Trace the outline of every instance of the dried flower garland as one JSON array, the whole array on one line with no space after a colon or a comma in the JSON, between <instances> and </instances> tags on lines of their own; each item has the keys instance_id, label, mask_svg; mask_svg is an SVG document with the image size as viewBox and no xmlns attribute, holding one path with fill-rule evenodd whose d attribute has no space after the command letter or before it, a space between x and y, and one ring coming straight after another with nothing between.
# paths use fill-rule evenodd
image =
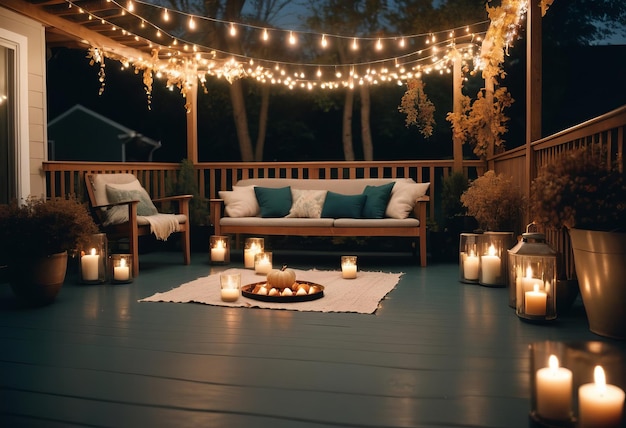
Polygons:
<instances>
[{"instance_id":1,"label":"dried flower garland","mask_svg":"<svg viewBox=\"0 0 626 428\"><path fill-rule=\"evenodd\" d=\"M413 125L418 127L422 135L427 138L431 136L433 132L435 122L434 117L435 107L424 91L424 84L421 79L411 79L407 81L407 90L401 100L401 104L398 108L399 111L407 115L406 122L407 127Z\"/></svg>"}]
</instances>

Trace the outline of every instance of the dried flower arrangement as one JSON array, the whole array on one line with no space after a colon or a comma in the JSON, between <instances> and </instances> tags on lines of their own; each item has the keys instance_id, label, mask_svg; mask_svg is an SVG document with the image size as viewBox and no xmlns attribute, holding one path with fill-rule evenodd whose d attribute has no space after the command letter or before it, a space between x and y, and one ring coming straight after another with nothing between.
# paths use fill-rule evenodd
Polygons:
<instances>
[{"instance_id":1,"label":"dried flower arrangement","mask_svg":"<svg viewBox=\"0 0 626 428\"><path fill-rule=\"evenodd\" d=\"M475 218L482 229L492 231L512 231L517 232L520 228L525 199L519 187L515 185L511 179L501 174L497 174L491 170L480 177L470 182L468 189L461 196L461 202L467 209L467 213Z\"/></svg>"},{"instance_id":2,"label":"dried flower arrangement","mask_svg":"<svg viewBox=\"0 0 626 428\"><path fill-rule=\"evenodd\" d=\"M605 231L626 231L626 174L619 169L618 162L609 162L606 150L597 144L592 144L562 154L552 162L541 167L531 186L530 208L534 221L545 226L559 228L563 227Z\"/></svg>"},{"instance_id":3,"label":"dried flower arrangement","mask_svg":"<svg viewBox=\"0 0 626 428\"><path fill-rule=\"evenodd\" d=\"M13 201L7 205L0 205L0 257L4 260L26 256L44 256L78 248L90 235L100 232L97 227L87 207L74 197L62 198L47 200L33 197L29 197L23 204Z\"/></svg>"}]
</instances>

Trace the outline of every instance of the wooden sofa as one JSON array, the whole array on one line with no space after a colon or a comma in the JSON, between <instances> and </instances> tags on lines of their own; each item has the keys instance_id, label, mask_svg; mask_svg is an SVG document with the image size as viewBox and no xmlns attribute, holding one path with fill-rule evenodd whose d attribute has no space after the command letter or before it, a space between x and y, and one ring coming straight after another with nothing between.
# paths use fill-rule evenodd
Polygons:
<instances>
[{"instance_id":1,"label":"wooden sofa","mask_svg":"<svg viewBox=\"0 0 626 428\"><path fill-rule=\"evenodd\" d=\"M287 179L258 178L241 180L234 185L232 191L219 191L220 199L210 199L210 215L215 235L236 235L238 243L240 234L303 236L373 236L412 237L419 241L420 266L427 266L426 230L427 194L429 183L417 183L409 179ZM288 186L292 192L299 191L316 191L333 192L335 199L339 195L358 195L363 193L367 187L372 188L392 184L391 195L383 218L331 217L321 217L293 216L293 206L288 216L263 217L259 211L259 207L254 188L271 189L283 189ZM292 200L295 208L295 199Z\"/></svg>"}]
</instances>

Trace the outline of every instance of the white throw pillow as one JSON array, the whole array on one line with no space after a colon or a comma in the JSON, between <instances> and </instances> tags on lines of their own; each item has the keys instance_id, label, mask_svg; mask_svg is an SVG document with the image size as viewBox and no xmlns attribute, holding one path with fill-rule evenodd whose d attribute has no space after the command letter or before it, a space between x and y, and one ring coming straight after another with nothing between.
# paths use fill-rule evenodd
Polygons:
<instances>
[{"instance_id":1,"label":"white throw pillow","mask_svg":"<svg viewBox=\"0 0 626 428\"><path fill-rule=\"evenodd\" d=\"M386 209L385 214L388 217L398 219L402 219L407 218L414 207L417 198L426 194L430 184L429 182L423 183L416 183L411 180L409 181L397 181L393 187L391 192L391 196Z\"/></svg>"},{"instance_id":2,"label":"white throw pillow","mask_svg":"<svg viewBox=\"0 0 626 428\"><path fill-rule=\"evenodd\" d=\"M295 189L291 188L292 196L292 206L287 217L306 218L320 218L325 199L327 192L326 190L309 190Z\"/></svg>"},{"instance_id":3,"label":"white throw pillow","mask_svg":"<svg viewBox=\"0 0 626 428\"><path fill-rule=\"evenodd\" d=\"M260 209L254 190L254 186L234 186L232 191L218 191L220 198L224 200L225 206L225 214L229 217L254 217L259 215Z\"/></svg>"}]
</instances>

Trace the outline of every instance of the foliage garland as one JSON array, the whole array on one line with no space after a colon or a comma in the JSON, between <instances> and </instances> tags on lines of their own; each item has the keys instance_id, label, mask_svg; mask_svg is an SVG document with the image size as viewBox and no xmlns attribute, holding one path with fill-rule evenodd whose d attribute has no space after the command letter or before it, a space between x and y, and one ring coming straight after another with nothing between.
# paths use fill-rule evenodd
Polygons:
<instances>
[{"instance_id":1,"label":"foliage garland","mask_svg":"<svg viewBox=\"0 0 626 428\"><path fill-rule=\"evenodd\" d=\"M417 126L424 137L428 138L432 135L435 123L434 117L435 107L428 97L424 90L424 82L420 79L411 79L407 81L407 90L401 100L401 104L398 108L399 111L407 115L405 123L407 127L412 125Z\"/></svg>"}]
</instances>

